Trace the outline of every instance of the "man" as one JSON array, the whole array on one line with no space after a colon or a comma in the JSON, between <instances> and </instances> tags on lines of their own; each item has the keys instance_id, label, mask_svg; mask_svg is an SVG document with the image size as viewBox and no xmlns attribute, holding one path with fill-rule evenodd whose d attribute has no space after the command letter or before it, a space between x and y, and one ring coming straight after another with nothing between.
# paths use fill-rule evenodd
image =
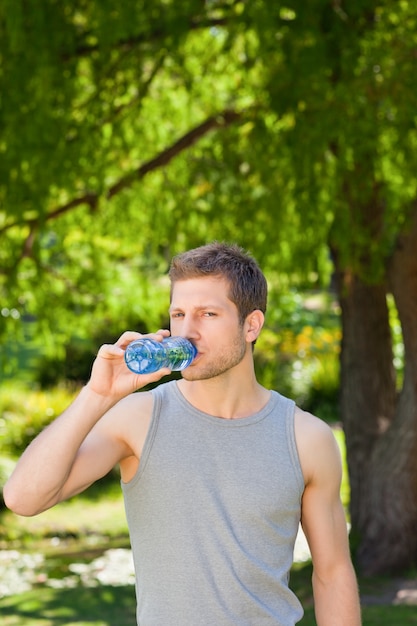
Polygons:
<instances>
[{"instance_id":1,"label":"man","mask_svg":"<svg viewBox=\"0 0 417 626\"><path fill-rule=\"evenodd\" d=\"M302 606L287 586L295 539L300 519L310 547L313 563L313 586L317 626L360 626L360 613L356 581L349 553L345 519L339 495L341 466L338 449L330 429L322 421L296 407L292 401L259 385L254 372L253 347L263 326L267 295L266 280L255 261L236 245L213 243L175 257L171 265L170 334L189 338L199 352L191 365L183 371L181 380L168 382L150 392L132 393L169 373L168 368L149 375L135 375L124 364L125 346L142 335L126 331L115 344L102 346L94 363L91 378L70 407L29 445L4 489L5 503L19 515L34 515L78 493L119 464L136 571L137 623L143 626L293 626L302 618ZM149 337L161 340L170 333L162 329Z\"/></svg>"}]
</instances>

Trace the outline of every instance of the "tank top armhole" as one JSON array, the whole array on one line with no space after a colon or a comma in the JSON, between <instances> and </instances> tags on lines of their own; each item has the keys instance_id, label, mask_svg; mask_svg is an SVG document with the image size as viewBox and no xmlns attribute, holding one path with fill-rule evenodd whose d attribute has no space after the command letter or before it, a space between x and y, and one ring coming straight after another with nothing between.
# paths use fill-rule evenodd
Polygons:
<instances>
[{"instance_id":1,"label":"tank top armhole","mask_svg":"<svg viewBox=\"0 0 417 626\"><path fill-rule=\"evenodd\" d=\"M146 436L139 465L135 474L128 483L121 482L123 490L127 490L137 484L144 472L151 452L158 428L161 409L162 397L162 390L156 388L151 391L153 399L153 404L151 418L148 432Z\"/></svg>"},{"instance_id":2,"label":"tank top armhole","mask_svg":"<svg viewBox=\"0 0 417 626\"><path fill-rule=\"evenodd\" d=\"M297 481L300 489L300 500L305 488L305 483L300 460L295 434L295 410L296 406L293 400L288 399L286 414L286 426L289 444L289 449L292 463L293 463Z\"/></svg>"}]
</instances>

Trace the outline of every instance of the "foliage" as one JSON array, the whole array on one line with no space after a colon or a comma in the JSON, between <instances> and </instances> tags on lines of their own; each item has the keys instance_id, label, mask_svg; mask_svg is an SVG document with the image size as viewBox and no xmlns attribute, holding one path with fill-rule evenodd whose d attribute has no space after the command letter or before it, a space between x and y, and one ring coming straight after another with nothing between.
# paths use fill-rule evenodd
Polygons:
<instances>
[{"instance_id":1,"label":"foliage","mask_svg":"<svg viewBox=\"0 0 417 626\"><path fill-rule=\"evenodd\" d=\"M72 342L93 354L104 329L111 328L113 337L126 328L152 329L164 325L167 293L166 268L172 253L214 238L237 240L255 253L275 287L286 292L289 284L327 282L331 268L327 245L338 246L339 254L360 268L364 248L374 256L374 276L405 220L414 194L414 80L411 59L415 36L416 11L410 2L350 3L349 12L320 0L308 5L295 1L287 9L259 0L255 3L223 0L202 5L194 0L153 2L152 10L139 0L128 0L121 8L93 0L72 3L49 0L41 8L15 1L0 9L3 99L0 183L0 271L0 334L24 340L29 318L45 354L40 380L53 384L54 362L70 363L65 347ZM387 203L383 233L372 233L349 204L366 203L375 180ZM369 175L361 175L362 156L369 167ZM10 351L5 339L3 354Z\"/></svg>"},{"instance_id":2,"label":"foliage","mask_svg":"<svg viewBox=\"0 0 417 626\"><path fill-rule=\"evenodd\" d=\"M67 362L64 347L72 340L88 345L96 328L122 329L136 323L151 329L164 325L167 292L166 271L171 255L214 238L236 240L258 258L275 290L280 294L292 287L315 288L329 284L333 267L347 280L338 287L340 302L359 280L369 292L374 285L385 291L405 282L387 273L393 257L410 234L417 214L415 83L415 50L417 42L417 5L409 0L353 0L349 3L293 0L285 6L268 0L156 1L128 0L116 7L108 0L46 0L42 3L6 0L0 7L0 126L0 337L24 340L29 319L45 353L44 381L52 382L51 358ZM343 340L350 353L342 360L343 411L355 434L368 408L358 401L373 391L376 397L366 405L376 407L363 432L380 434L375 422L395 408L378 405L378 380L385 380L392 338L387 331L381 350L387 357L368 369L372 381L356 385L353 394L345 388L350 373L343 370L359 343L357 327L348 338L344 327ZM315 392L309 398L298 370L282 364L274 371L265 369L267 381L292 380L287 388L318 412ZM337 369L320 358L309 377L331 375L326 415L331 414ZM354 434L352 458L370 459L369 449L355 455L361 445L367 446L369 437ZM415 329L406 329L404 352L415 355ZM414 271L409 271L404 289L414 296ZM416 324L403 310L400 323ZM400 350L396 350L394 365L403 366ZM402 340L398 332L394 338L396 348Z\"/></svg>"},{"instance_id":3,"label":"foliage","mask_svg":"<svg viewBox=\"0 0 417 626\"><path fill-rule=\"evenodd\" d=\"M316 414L323 419L334 422L339 419L338 397L339 391L339 357L341 333L339 313L332 298L323 293L304 293L287 291L282 294L275 292L271 294L267 323L256 345L255 356L260 381L269 388L273 388L294 399L303 408Z\"/></svg>"},{"instance_id":4,"label":"foliage","mask_svg":"<svg viewBox=\"0 0 417 626\"><path fill-rule=\"evenodd\" d=\"M414 54L417 12L412 2L351 2L348 10L322 0L307 4L294 0L287 8L262 1L217 0L203 5L195 0L152 2L152 9L142 0L129 0L117 7L96 0L34 3L6 2L0 10L2 104L0 114L2 128L0 182L0 295L1 299L0 334L23 337L22 319L31 317L48 353L61 354L70 336L88 339L95 324L124 328L132 318L154 328L164 319L166 284L163 279L171 253L215 238L236 240L253 251L273 281L277 275L293 284L327 282L331 269L328 247L337 248L342 264L365 270L368 281L376 279L397 235L406 222L415 193ZM382 224L376 219L367 224L360 212L374 193L386 207Z\"/></svg>"},{"instance_id":5,"label":"foliage","mask_svg":"<svg viewBox=\"0 0 417 626\"><path fill-rule=\"evenodd\" d=\"M162 312L157 303L160 280L172 251L213 238L238 238L263 252L275 218L267 213L276 205L266 170L257 172L256 166L277 120L274 112L257 120L252 107L264 107L267 95L260 90L263 73L260 39L256 29L265 26L269 10L258 2L259 15L245 14L245 6L238 2L210 3L202 13L200 2L183 2L180 8L169 2L154 3L152 12L133 0L111 11L112 27L107 26L103 4L92 0L87 3L45 3L42 11L16 3L5 9L1 20L4 64L1 79L4 85L15 84L2 108L4 169L0 181L4 207L0 235L4 241L0 262L3 269L3 329L14 336L22 330L15 316L34 315L39 325L38 333L54 333L47 346L58 352L71 332L87 337L92 320L119 319L121 327L128 309L150 325L158 323ZM260 222L255 244L251 218L255 211ZM274 13L271 18L281 26L281 16ZM222 139L214 131L218 128L226 129ZM224 162L232 169L225 178ZM234 129L226 127L233 123L240 124ZM247 153L247 142L254 145ZM165 165L163 173L156 168Z\"/></svg>"},{"instance_id":6,"label":"foliage","mask_svg":"<svg viewBox=\"0 0 417 626\"><path fill-rule=\"evenodd\" d=\"M5 506L3 498L3 486L11 473L14 467L14 463L10 457L6 456L7 450L5 453L0 456L0 511Z\"/></svg>"},{"instance_id":7,"label":"foliage","mask_svg":"<svg viewBox=\"0 0 417 626\"><path fill-rule=\"evenodd\" d=\"M18 456L35 436L67 407L74 396L74 390L63 387L54 389L47 392L36 390L29 391L25 386L8 385L0 387L0 438L2 451L12 456Z\"/></svg>"},{"instance_id":8,"label":"foliage","mask_svg":"<svg viewBox=\"0 0 417 626\"><path fill-rule=\"evenodd\" d=\"M287 293L277 302L272 302L268 325L261 334L255 349L256 364L260 381L267 386L296 399L305 409L315 412L319 417L333 422L338 420L338 364L340 333L338 312L324 294L307 294L304 298L298 293ZM64 359L42 357L38 359L36 368L32 373L28 372L27 355L31 348L30 340L22 345L23 355L19 355L18 344L13 345L16 351L16 362L22 363L18 375L24 379L25 375L32 375L32 388L27 384L9 381L0 386L0 440L2 450L13 456L20 454L33 438L68 406L76 392L79 382L87 380L97 346L101 343L113 340L111 329L96 329L90 341L81 342L74 340L66 346Z\"/></svg>"},{"instance_id":9,"label":"foliage","mask_svg":"<svg viewBox=\"0 0 417 626\"><path fill-rule=\"evenodd\" d=\"M388 296L387 300L388 304L390 320L390 325L393 341L394 365L397 378L397 385L398 389L401 389L404 373L404 343L401 325L395 305L392 297Z\"/></svg>"}]
</instances>

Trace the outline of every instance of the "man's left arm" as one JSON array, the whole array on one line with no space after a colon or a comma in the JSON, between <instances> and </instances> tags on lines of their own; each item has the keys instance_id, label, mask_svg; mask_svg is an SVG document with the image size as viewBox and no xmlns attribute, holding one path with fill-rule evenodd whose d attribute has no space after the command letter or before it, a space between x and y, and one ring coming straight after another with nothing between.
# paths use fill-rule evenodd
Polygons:
<instances>
[{"instance_id":1,"label":"man's left arm","mask_svg":"<svg viewBox=\"0 0 417 626\"><path fill-rule=\"evenodd\" d=\"M313 589L317 626L360 626L362 621L356 575L351 561L346 520L340 497L340 491L342 468L339 450L331 429L325 424L313 416L301 412L298 417L297 438L302 466L306 481L302 504L302 525L311 551L313 566Z\"/></svg>"}]
</instances>

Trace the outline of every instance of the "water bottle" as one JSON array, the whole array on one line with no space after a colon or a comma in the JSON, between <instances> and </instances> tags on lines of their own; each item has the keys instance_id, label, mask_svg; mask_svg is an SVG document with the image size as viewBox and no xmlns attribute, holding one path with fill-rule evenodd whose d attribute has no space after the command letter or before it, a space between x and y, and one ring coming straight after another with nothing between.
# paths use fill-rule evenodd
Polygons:
<instances>
[{"instance_id":1,"label":"water bottle","mask_svg":"<svg viewBox=\"0 0 417 626\"><path fill-rule=\"evenodd\" d=\"M164 367L167 367L174 371L182 370L189 366L194 359L197 353L195 346L189 341L182 337L167 337L160 342L149 338L141 338L130 343L126 348L124 357L127 365L130 370L137 374L146 374L154 372Z\"/></svg>"}]
</instances>

